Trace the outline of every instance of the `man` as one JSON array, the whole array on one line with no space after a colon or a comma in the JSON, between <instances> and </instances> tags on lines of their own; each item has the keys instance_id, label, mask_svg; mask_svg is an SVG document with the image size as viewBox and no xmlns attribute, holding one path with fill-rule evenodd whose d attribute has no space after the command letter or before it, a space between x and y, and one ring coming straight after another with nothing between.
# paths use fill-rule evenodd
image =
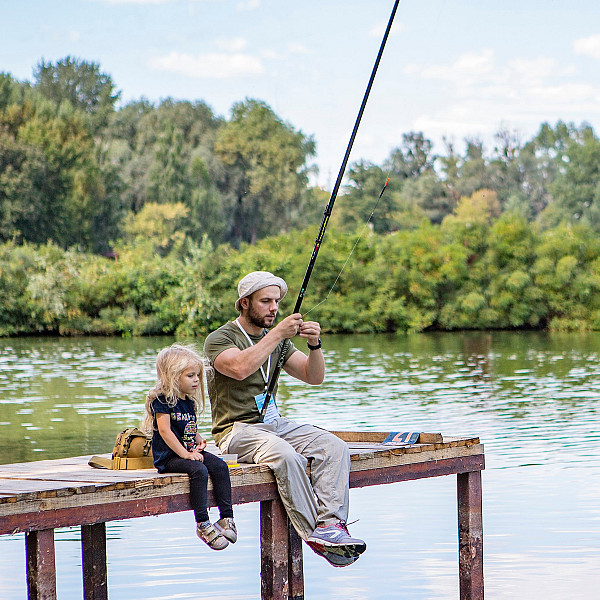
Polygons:
<instances>
[{"instance_id":1,"label":"man","mask_svg":"<svg viewBox=\"0 0 600 600\"><path fill-rule=\"evenodd\" d=\"M309 384L318 385L324 380L325 366L321 347L320 326L317 322L303 321L301 314L290 314L274 327L280 301L288 291L284 280L266 271L255 271L246 276L238 283L237 320L226 323L207 337L204 349L215 371L207 377L212 411L213 437L223 452L237 454L240 462L267 464L273 471L282 501L294 528L315 552L338 568L352 564L366 548L364 541L350 536L346 524L348 513L350 456L346 443L327 431L307 424L299 424L280 415L277 408L275 388L264 421L260 422L260 408L264 403L267 386L286 339L289 346L283 367L288 374ZM290 339L298 334L307 340L308 356L296 349ZM310 478L305 474L309 459L312 465Z\"/></svg>"}]
</instances>

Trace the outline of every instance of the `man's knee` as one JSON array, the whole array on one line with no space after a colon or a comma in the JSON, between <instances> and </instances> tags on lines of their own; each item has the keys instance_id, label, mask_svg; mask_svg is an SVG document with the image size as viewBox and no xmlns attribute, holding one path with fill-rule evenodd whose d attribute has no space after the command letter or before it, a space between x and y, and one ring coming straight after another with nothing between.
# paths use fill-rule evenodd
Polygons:
<instances>
[{"instance_id":1,"label":"man's knee","mask_svg":"<svg viewBox=\"0 0 600 600\"><path fill-rule=\"evenodd\" d=\"M308 463L306 458L294 450L294 448L286 442L282 441L273 446L270 451L271 458L269 460L271 468L279 475L287 475L294 471L305 471Z\"/></svg>"},{"instance_id":2,"label":"man's knee","mask_svg":"<svg viewBox=\"0 0 600 600\"><path fill-rule=\"evenodd\" d=\"M317 445L320 445L325 459L330 462L338 462L342 460L350 460L350 454L348 444L333 434L329 433L320 437L316 441Z\"/></svg>"}]
</instances>

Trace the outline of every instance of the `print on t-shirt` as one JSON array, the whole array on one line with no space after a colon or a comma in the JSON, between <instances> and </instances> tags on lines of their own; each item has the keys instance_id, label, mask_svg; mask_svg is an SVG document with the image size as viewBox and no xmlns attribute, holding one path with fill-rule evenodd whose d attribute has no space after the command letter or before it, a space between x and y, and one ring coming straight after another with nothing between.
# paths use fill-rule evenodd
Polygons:
<instances>
[{"instance_id":1,"label":"print on t-shirt","mask_svg":"<svg viewBox=\"0 0 600 600\"><path fill-rule=\"evenodd\" d=\"M186 424L183 436L184 445L188 451L192 451L192 450L195 445L195 439L197 431L196 422L194 419L194 421L190 421Z\"/></svg>"}]
</instances>

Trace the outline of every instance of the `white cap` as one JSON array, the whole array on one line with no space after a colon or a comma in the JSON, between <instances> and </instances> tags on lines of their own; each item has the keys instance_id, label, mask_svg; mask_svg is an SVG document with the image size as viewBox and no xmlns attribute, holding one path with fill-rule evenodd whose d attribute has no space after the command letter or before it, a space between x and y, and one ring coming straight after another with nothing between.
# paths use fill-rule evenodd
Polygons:
<instances>
[{"instance_id":1,"label":"white cap","mask_svg":"<svg viewBox=\"0 0 600 600\"><path fill-rule=\"evenodd\" d=\"M282 278L278 277L267 271L256 271L250 273L241 279L238 284L238 299L235 304L236 310L240 311L240 300L263 288L275 285L279 287L281 291L280 300L284 298L288 290L287 284Z\"/></svg>"}]
</instances>

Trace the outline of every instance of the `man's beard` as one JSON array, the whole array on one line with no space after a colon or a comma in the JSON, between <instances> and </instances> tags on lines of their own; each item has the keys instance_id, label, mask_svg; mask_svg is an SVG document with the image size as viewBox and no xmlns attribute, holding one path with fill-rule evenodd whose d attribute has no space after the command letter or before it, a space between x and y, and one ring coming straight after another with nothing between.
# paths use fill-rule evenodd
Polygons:
<instances>
[{"instance_id":1,"label":"man's beard","mask_svg":"<svg viewBox=\"0 0 600 600\"><path fill-rule=\"evenodd\" d=\"M254 309L252 302L249 307L247 315L247 319L256 327L268 328L272 327L274 322L274 317L269 316L269 315L262 317ZM273 320L272 324L267 324L266 319L271 317Z\"/></svg>"}]
</instances>

